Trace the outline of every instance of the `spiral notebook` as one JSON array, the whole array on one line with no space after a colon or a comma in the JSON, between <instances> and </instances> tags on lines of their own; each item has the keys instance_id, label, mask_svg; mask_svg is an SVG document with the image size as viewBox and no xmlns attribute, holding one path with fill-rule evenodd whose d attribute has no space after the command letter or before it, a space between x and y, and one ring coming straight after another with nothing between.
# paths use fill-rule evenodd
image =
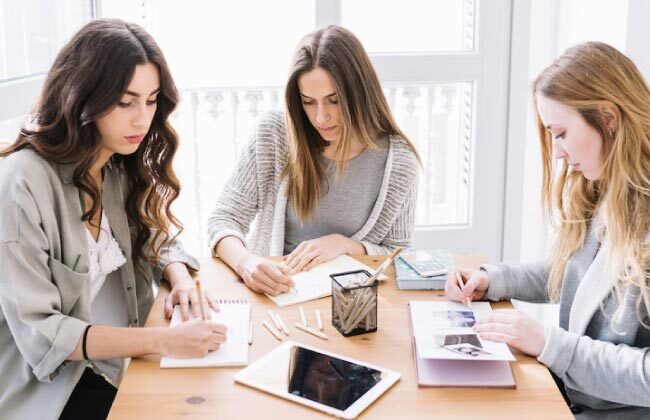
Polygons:
<instances>
[{"instance_id":1,"label":"spiral notebook","mask_svg":"<svg viewBox=\"0 0 650 420\"><path fill-rule=\"evenodd\" d=\"M182 358L162 357L160 364L160 368L180 368L242 366L248 365L248 354L249 346L248 342L251 307L250 303L244 299L219 299L220 312L211 311L212 320L227 325L227 341L221 345L219 349L209 352L205 357L197 358ZM173 327L183 322L179 306L175 306L169 327Z\"/></svg>"}]
</instances>

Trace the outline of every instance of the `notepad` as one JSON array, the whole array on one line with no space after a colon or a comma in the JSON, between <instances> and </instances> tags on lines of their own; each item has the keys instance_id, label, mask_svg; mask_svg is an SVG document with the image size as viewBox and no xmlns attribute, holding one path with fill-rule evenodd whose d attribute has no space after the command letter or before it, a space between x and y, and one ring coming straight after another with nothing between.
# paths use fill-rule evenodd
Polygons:
<instances>
[{"instance_id":1,"label":"notepad","mask_svg":"<svg viewBox=\"0 0 650 420\"><path fill-rule=\"evenodd\" d=\"M250 303L243 299L219 299L220 312L211 311L212 320L227 325L227 341L221 345L219 349L209 352L205 357L197 358L181 358L163 357L160 364L160 368L182 368L232 366L244 366L248 364L248 354L249 346L248 342L250 314L251 308ZM180 307L175 306L170 324L170 328L182 323Z\"/></svg>"},{"instance_id":2,"label":"notepad","mask_svg":"<svg viewBox=\"0 0 650 420\"><path fill-rule=\"evenodd\" d=\"M281 307L287 306L321 298L331 295L331 280L330 275L333 274L358 270L366 270L372 274L374 270L348 255L341 255L333 260L319 265L306 272L302 272L292 276L295 283L295 291L285 293L275 296L267 295L271 300ZM378 280L383 280L387 279L386 275L381 275Z\"/></svg>"}]
</instances>

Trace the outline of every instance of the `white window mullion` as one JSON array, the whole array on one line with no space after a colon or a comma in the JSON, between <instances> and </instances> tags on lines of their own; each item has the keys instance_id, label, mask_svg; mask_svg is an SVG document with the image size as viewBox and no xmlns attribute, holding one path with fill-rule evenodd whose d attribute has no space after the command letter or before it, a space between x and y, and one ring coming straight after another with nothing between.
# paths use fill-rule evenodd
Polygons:
<instances>
[{"instance_id":1,"label":"white window mullion","mask_svg":"<svg viewBox=\"0 0 650 420\"><path fill-rule=\"evenodd\" d=\"M315 0L315 27L318 28L332 24L340 24L341 18L341 7L340 0Z\"/></svg>"}]
</instances>

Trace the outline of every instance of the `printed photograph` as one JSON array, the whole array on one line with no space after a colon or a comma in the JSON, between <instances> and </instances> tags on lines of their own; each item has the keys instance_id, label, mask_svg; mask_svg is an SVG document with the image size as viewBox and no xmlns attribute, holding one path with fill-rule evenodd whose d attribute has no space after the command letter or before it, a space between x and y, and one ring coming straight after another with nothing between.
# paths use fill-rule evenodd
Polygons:
<instances>
[{"instance_id":1,"label":"printed photograph","mask_svg":"<svg viewBox=\"0 0 650 420\"><path fill-rule=\"evenodd\" d=\"M434 337L437 345L458 354L475 357L483 355L490 355L490 353L484 350L480 341L476 334L436 334Z\"/></svg>"},{"instance_id":2,"label":"printed photograph","mask_svg":"<svg viewBox=\"0 0 650 420\"><path fill-rule=\"evenodd\" d=\"M473 311L460 311L452 310L450 311L433 311L433 324L435 328L465 328L472 327L476 321Z\"/></svg>"}]
</instances>

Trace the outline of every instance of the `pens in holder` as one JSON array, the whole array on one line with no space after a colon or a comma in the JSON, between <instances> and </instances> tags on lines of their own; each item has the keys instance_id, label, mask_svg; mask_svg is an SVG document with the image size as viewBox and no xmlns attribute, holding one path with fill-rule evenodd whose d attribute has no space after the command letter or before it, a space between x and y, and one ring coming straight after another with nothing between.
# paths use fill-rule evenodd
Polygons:
<instances>
[{"instance_id":1,"label":"pens in holder","mask_svg":"<svg viewBox=\"0 0 650 420\"><path fill-rule=\"evenodd\" d=\"M203 294L201 286L200 280L197 279L195 282L198 297L199 301L200 309L202 320L206 321L206 314L204 305L203 300Z\"/></svg>"},{"instance_id":2,"label":"pens in holder","mask_svg":"<svg viewBox=\"0 0 650 420\"><path fill-rule=\"evenodd\" d=\"M461 293L464 286L464 283L461 275L460 272L456 271L456 279L461 290ZM472 309L472 306L470 297L466 296L465 297L465 303L468 307L468 308Z\"/></svg>"},{"instance_id":3,"label":"pens in holder","mask_svg":"<svg viewBox=\"0 0 650 420\"><path fill-rule=\"evenodd\" d=\"M363 284L365 286L373 284L377 279L390 265L397 256L401 253L404 248L402 247L397 247L391 254L377 269L372 276L367 279Z\"/></svg>"}]
</instances>

